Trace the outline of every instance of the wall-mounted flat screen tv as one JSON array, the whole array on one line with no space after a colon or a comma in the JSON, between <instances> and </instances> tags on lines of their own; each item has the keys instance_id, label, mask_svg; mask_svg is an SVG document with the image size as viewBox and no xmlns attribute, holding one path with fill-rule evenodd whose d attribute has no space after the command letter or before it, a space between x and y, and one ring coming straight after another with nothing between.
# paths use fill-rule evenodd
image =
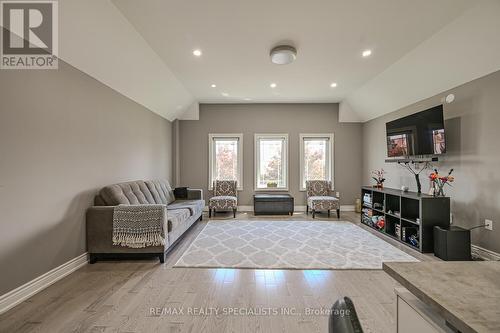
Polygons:
<instances>
[{"instance_id":1,"label":"wall-mounted flat screen tv","mask_svg":"<svg viewBox=\"0 0 500 333\"><path fill-rule=\"evenodd\" d=\"M405 157L419 155L438 155L446 153L446 146L444 122L443 111L443 106L440 105L420 112L386 123L387 143L387 153L388 157Z\"/></svg>"}]
</instances>

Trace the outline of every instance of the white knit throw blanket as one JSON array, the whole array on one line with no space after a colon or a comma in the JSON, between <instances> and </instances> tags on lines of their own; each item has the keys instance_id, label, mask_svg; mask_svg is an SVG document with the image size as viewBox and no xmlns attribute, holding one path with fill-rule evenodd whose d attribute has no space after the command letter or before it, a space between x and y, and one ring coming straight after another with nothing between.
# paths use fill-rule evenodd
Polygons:
<instances>
[{"instance_id":1,"label":"white knit throw blanket","mask_svg":"<svg viewBox=\"0 0 500 333\"><path fill-rule=\"evenodd\" d=\"M118 245L133 248L143 248L149 246L156 246L165 245L166 211L166 205L156 204L150 205L119 205L114 208L113 219L113 245Z\"/></svg>"}]
</instances>

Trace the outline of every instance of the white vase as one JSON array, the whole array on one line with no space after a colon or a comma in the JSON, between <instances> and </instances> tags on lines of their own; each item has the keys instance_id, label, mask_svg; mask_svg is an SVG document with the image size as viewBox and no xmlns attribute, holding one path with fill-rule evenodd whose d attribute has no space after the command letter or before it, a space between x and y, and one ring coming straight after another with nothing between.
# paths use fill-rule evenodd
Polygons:
<instances>
[{"instance_id":1,"label":"white vase","mask_svg":"<svg viewBox=\"0 0 500 333\"><path fill-rule=\"evenodd\" d=\"M431 186L428 193L430 196L434 196L435 192L435 190L434 186Z\"/></svg>"}]
</instances>

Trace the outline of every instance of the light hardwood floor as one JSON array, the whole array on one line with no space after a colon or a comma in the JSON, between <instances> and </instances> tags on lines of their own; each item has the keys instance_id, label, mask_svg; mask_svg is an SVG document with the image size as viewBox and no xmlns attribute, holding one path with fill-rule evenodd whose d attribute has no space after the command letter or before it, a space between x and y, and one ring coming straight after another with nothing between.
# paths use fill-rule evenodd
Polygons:
<instances>
[{"instance_id":1,"label":"light hardwood floor","mask_svg":"<svg viewBox=\"0 0 500 333\"><path fill-rule=\"evenodd\" d=\"M206 224L206 219L202 222L197 223L170 254L164 266L155 261L99 262L93 265L87 265L4 314L0 316L0 332L328 332L328 315L317 311L328 309L340 297L349 296L354 302L365 332L395 332L395 296L393 290L398 284L381 270L271 270L176 268L172 267ZM377 235L395 246L421 260L435 260L433 256L420 254L382 235ZM359 215L354 213L343 213L341 219L359 224ZM250 213L239 213L236 219L274 219L271 217L255 217ZM295 215L290 219L302 220L311 218L301 213ZM231 219L230 215L221 215L214 219ZM328 220L325 215L320 215L315 220ZM274 217L279 220L287 217Z\"/></svg>"}]
</instances>

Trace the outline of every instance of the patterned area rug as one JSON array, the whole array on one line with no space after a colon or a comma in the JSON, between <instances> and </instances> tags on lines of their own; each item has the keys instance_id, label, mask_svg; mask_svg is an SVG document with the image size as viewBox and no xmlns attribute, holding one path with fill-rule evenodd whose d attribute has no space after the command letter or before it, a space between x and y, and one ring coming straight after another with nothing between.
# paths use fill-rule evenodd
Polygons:
<instances>
[{"instance_id":1,"label":"patterned area rug","mask_svg":"<svg viewBox=\"0 0 500 333\"><path fill-rule=\"evenodd\" d=\"M299 269L381 269L383 262L397 261L404 262L414 262L418 260L350 222L332 221L249 221L231 220L233 221L213 221L209 222L174 267L235 268Z\"/></svg>"}]
</instances>

